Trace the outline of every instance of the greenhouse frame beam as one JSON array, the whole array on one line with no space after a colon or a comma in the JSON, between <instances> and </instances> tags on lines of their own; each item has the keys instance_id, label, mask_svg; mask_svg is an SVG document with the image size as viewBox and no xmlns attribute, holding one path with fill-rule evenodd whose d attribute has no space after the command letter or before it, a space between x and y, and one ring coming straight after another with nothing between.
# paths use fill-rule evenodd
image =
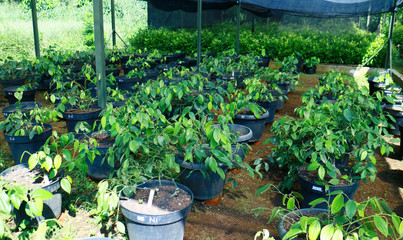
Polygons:
<instances>
[{"instance_id":1,"label":"greenhouse frame beam","mask_svg":"<svg viewBox=\"0 0 403 240\"><path fill-rule=\"evenodd\" d=\"M36 58L40 58L40 50L39 37L38 26L37 15L36 0L31 0L30 4L31 6L32 19L33 27L33 32L34 40L35 52Z\"/></svg>"},{"instance_id":2,"label":"greenhouse frame beam","mask_svg":"<svg viewBox=\"0 0 403 240\"><path fill-rule=\"evenodd\" d=\"M112 46L115 47L116 45L116 30L115 13L115 1L113 0L111 0L111 17L112 33Z\"/></svg>"},{"instance_id":3,"label":"greenhouse frame beam","mask_svg":"<svg viewBox=\"0 0 403 240\"><path fill-rule=\"evenodd\" d=\"M197 26L198 30L197 41L197 68L198 72L200 70L201 54L201 38L202 20L202 0L198 0L197 17Z\"/></svg>"},{"instance_id":4,"label":"greenhouse frame beam","mask_svg":"<svg viewBox=\"0 0 403 240\"><path fill-rule=\"evenodd\" d=\"M241 0L238 1L237 14L237 30L236 47L236 52L237 56L239 56L240 40L240 25L241 19L240 21L241 15Z\"/></svg>"},{"instance_id":5,"label":"greenhouse frame beam","mask_svg":"<svg viewBox=\"0 0 403 240\"><path fill-rule=\"evenodd\" d=\"M94 24L94 29L95 51L96 68L97 88L98 106L102 108L102 109L106 108L106 82L105 59L105 55L104 34L103 11L103 0L93 0Z\"/></svg>"},{"instance_id":6,"label":"greenhouse frame beam","mask_svg":"<svg viewBox=\"0 0 403 240\"><path fill-rule=\"evenodd\" d=\"M388 39L388 46L386 58L385 63L385 69L389 68L390 70L393 69L393 65L392 58L393 54L392 53L392 41L394 26L396 11L396 1L398 0L394 0L394 5L393 3L394 9L392 12L390 23Z\"/></svg>"}]
</instances>

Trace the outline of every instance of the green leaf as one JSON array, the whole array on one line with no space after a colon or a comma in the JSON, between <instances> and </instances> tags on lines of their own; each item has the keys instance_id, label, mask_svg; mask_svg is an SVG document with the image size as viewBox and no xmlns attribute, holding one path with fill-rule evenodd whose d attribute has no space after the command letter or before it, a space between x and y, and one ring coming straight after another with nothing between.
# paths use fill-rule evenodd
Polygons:
<instances>
[{"instance_id":1,"label":"green leaf","mask_svg":"<svg viewBox=\"0 0 403 240\"><path fill-rule=\"evenodd\" d=\"M343 114L346 119L346 120L350 122L352 119L354 115L353 111L349 109L345 109L343 112Z\"/></svg>"},{"instance_id":2,"label":"green leaf","mask_svg":"<svg viewBox=\"0 0 403 240\"><path fill-rule=\"evenodd\" d=\"M291 210L295 209L295 198L290 198L287 202L287 209Z\"/></svg>"},{"instance_id":3,"label":"green leaf","mask_svg":"<svg viewBox=\"0 0 403 240\"><path fill-rule=\"evenodd\" d=\"M61 165L62 161L62 159L60 155L59 154L55 156L54 161L54 167L57 169L59 169Z\"/></svg>"},{"instance_id":4,"label":"green leaf","mask_svg":"<svg viewBox=\"0 0 403 240\"><path fill-rule=\"evenodd\" d=\"M131 140L129 144L130 151L136 154L138 149L139 149L139 145L136 140Z\"/></svg>"},{"instance_id":5,"label":"green leaf","mask_svg":"<svg viewBox=\"0 0 403 240\"><path fill-rule=\"evenodd\" d=\"M318 220L314 220L309 227L308 232L309 240L316 240L319 236L321 229L320 222Z\"/></svg>"},{"instance_id":6,"label":"green leaf","mask_svg":"<svg viewBox=\"0 0 403 240\"><path fill-rule=\"evenodd\" d=\"M321 231L320 236L320 240L328 240L332 239L332 238L334 234L335 229L333 225L331 224L327 224L329 225L324 226Z\"/></svg>"},{"instance_id":7,"label":"green leaf","mask_svg":"<svg viewBox=\"0 0 403 240\"><path fill-rule=\"evenodd\" d=\"M368 154L367 151L363 151L361 155L361 160L365 160L366 159Z\"/></svg>"},{"instance_id":8,"label":"green leaf","mask_svg":"<svg viewBox=\"0 0 403 240\"><path fill-rule=\"evenodd\" d=\"M255 192L255 196L256 196L268 190L273 185L271 184L268 184L258 187L257 191Z\"/></svg>"},{"instance_id":9,"label":"green leaf","mask_svg":"<svg viewBox=\"0 0 403 240\"><path fill-rule=\"evenodd\" d=\"M39 199L43 200L47 200L53 197L53 194L43 189L39 188L37 189L36 189L32 192L32 196L35 200Z\"/></svg>"},{"instance_id":10,"label":"green leaf","mask_svg":"<svg viewBox=\"0 0 403 240\"><path fill-rule=\"evenodd\" d=\"M101 124L102 128L104 128L105 130L106 126L106 118L104 115L101 119Z\"/></svg>"},{"instance_id":11,"label":"green leaf","mask_svg":"<svg viewBox=\"0 0 403 240\"><path fill-rule=\"evenodd\" d=\"M325 202L327 201L323 198L320 198L316 199L310 202L309 205L314 206Z\"/></svg>"},{"instance_id":12,"label":"green leaf","mask_svg":"<svg viewBox=\"0 0 403 240\"><path fill-rule=\"evenodd\" d=\"M353 200L348 200L346 204L346 213L348 218L350 218L354 217L356 212L357 208L356 202Z\"/></svg>"},{"instance_id":13,"label":"green leaf","mask_svg":"<svg viewBox=\"0 0 403 240\"><path fill-rule=\"evenodd\" d=\"M339 181L341 180L334 178L330 180L329 183L329 184L337 186L335 185L337 185L341 182Z\"/></svg>"},{"instance_id":14,"label":"green leaf","mask_svg":"<svg viewBox=\"0 0 403 240\"><path fill-rule=\"evenodd\" d=\"M343 240L343 232L339 229L337 229L334 233L333 238L332 236L332 240Z\"/></svg>"},{"instance_id":15,"label":"green leaf","mask_svg":"<svg viewBox=\"0 0 403 240\"><path fill-rule=\"evenodd\" d=\"M324 180L325 172L325 170L323 166L320 166L318 171L318 175L321 180Z\"/></svg>"},{"instance_id":16,"label":"green leaf","mask_svg":"<svg viewBox=\"0 0 403 240\"><path fill-rule=\"evenodd\" d=\"M123 234L125 233L125 225L120 221L118 221L116 226L118 231Z\"/></svg>"},{"instance_id":17,"label":"green leaf","mask_svg":"<svg viewBox=\"0 0 403 240\"><path fill-rule=\"evenodd\" d=\"M64 177L61 181L61 186L64 191L68 193L72 192L71 191L71 184L69 180L65 178Z\"/></svg>"},{"instance_id":18,"label":"green leaf","mask_svg":"<svg viewBox=\"0 0 403 240\"><path fill-rule=\"evenodd\" d=\"M381 155L384 155L386 151L386 147L384 146L382 146L380 150Z\"/></svg>"},{"instance_id":19,"label":"green leaf","mask_svg":"<svg viewBox=\"0 0 403 240\"><path fill-rule=\"evenodd\" d=\"M337 195L334 199L331 205L331 212L334 214L340 211L342 208L344 204L344 199L343 195L339 194L341 195Z\"/></svg>"},{"instance_id":20,"label":"green leaf","mask_svg":"<svg viewBox=\"0 0 403 240\"><path fill-rule=\"evenodd\" d=\"M295 237L300 234L304 232L300 229L295 228L291 228L286 234L283 238L284 239L293 239L293 237Z\"/></svg>"},{"instance_id":21,"label":"green leaf","mask_svg":"<svg viewBox=\"0 0 403 240\"><path fill-rule=\"evenodd\" d=\"M9 197L5 192L0 192L0 211L6 213L10 213L12 208Z\"/></svg>"},{"instance_id":22,"label":"green leaf","mask_svg":"<svg viewBox=\"0 0 403 240\"><path fill-rule=\"evenodd\" d=\"M375 225L380 232L386 237L388 237L388 224L387 220L383 219L382 217L378 215L374 215L374 221Z\"/></svg>"}]
</instances>

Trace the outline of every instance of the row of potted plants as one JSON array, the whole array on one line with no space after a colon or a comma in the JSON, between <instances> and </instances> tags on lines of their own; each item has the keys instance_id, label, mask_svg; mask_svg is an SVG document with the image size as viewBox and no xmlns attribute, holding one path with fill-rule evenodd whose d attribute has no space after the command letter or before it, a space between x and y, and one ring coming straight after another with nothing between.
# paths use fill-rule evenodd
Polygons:
<instances>
[{"instance_id":1,"label":"row of potted plants","mask_svg":"<svg viewBox=\"0 0 403 240\"><path fill-rule=\"evenodd\" d=\"M271 101L275 98L281 99L287 97L277 84L285 83L288 92L295 81L295 74L288 72L281 72L258 68L255 59L243 57L236 59L227 56L217 61L228 62L227 71L216 67L207 71L216 60L210 57L205 59L201 73L196 73L188 69L173 67L167 71L163 70L157 80L135 83L130 92L121 92L113 75L108 76L111 83L108 89L111 100L121 99L125 101L119 106L109 103L107 108L101 114L92 107L96 101L87 87L91 84L96 85L90 66L84 64L81 73L86 79L72 79L68 81L59 81L61 76L55 76L56 91L46 95L57 106L53 109L39 108L35 103L32 111L24 111L22 102L6 119L2 125L2 129L13 138L20 135L32 139L43 134L47 129L51 134L51 138L44 137L46 142L37 145L38 149L28 150L32 156L22 161L29 161L31 169L41 162L40 167L53 177L58 172L53 169L63 168L70 170L77 168L96 178L110 177L108 181L100 184L98 200L98 213L101 219L117 213L113 210L118 206L120 196L132 197L138 186L151 179L176 179L180 176L182 182L193 181L189 175L196 173L202 178L220 183L219 187L206 186L200 189L200 179L196 187L189 183L192 193L190 198L206 199L220 195L225 181L227 169L237 166L244 166L252 177L255 173L250 166L242 162L247 145L238 143L247 142L252 132L248 127L231 125L242 111L250 112L255 120L265 115L265 110L257 105L259 101ZM62 118L74 121L68 131L82 134L78 137L72 133L60 135L53 131L46 122ZM94 120L84 123L74 114L94 113ZM227 72L235 76L235 70L248 77L242 82L234 78L224 79ZM15 191L5 191L5 201L18 208L13 201ZM69 192L71 180L67 177L60 182L63 188ZM133 68L136 73L147 69L140 58L136 58L142 64ZM68 153L67 146L74 147L74 154ZM102 166L104 170L99 176L96 170ZM14 95L21 101L21 95L18 91ZM90 130L99 130L99 133L89 134ZM237 89L238 84L245 85L243 89ZM30 198L24 196L23 201L28 202ZM21 155L14 159L21 162ZM183 77L179 81L174 78L179 76ZM52 162L58 167L52 168ZM254 69L253 73L246 71ZM40 215L40 210L34 215ZM242 68L245 64L249 68ZM240 132L244 135L241 139ZM123 225L118 222L117 226Z\"/></svg>"},{"instance_id":2,"label":"row of potted plants","mask_svg":"<svg viewBox=\"0 0 403 240\"><path fill-rule=\"evenodd\" d=\"M274 164L286 170L287 174L281 184L281 190L290 189L298 178L300 192L295 195L302 199L302 205L296 205L296 196L288 199L286 212L299 207L308 208L295 211L285 216L279 226L279 235L284 239L293 239L300 235L310 239L365 239L371 239L377 235L369 223L374 223L378 231L385 237L396 239L403 233L399 227L403 219L394 214L384 201L373 198L362 203L354 202L354 194L358 187L361 180L373 182L376 177L376 160L374 153L379 150L382 155L389 154L393 149L383 136L390 137L387 129L391 127L389 122L394 118L383 109L384 101L393 100L383 94L378 93L371 96L365 87L360 88L353 79L336 72L329 72L319 79L319 85L306 91L302 98L303 105L295 110L298 118L293 118L288 116L273 123L271 130L274 135L266 143L272 142L274 147L266 162L262 159L256 160L257 168L267 168L267 164ZM377 212L364 217L365 208L373 205ZM285 214L283 207L273 210L273 216ZM258 190L258 194L271 189L273 185L265 185ZM393 223L388 222L389 217L393 219Z\"/></svg>"}]
</instances>

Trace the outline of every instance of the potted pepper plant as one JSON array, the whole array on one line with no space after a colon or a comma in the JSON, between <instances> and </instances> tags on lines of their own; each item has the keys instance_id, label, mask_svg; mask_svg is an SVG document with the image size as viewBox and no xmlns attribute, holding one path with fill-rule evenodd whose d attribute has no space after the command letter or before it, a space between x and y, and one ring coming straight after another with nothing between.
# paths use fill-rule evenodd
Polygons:
<instances>
[{"instance_id":1,"label":"potted pepper plant","mask_svg":"<svg viewBox=\"0 0 403 240\"><path fill-rule=\"evenodd\" d=\"M305 60L304 63L304 69L305 73L310 74L314 74L316 73L316 69L320 62L320 59L314 56L310 58Z\"/></svg>"}]
</instances>

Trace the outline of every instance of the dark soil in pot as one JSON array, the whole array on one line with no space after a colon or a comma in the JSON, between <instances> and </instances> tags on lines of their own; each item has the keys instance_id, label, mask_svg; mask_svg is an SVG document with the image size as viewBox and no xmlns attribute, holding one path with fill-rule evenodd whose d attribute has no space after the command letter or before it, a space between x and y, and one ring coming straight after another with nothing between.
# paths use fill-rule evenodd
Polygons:
<instances>
[{"instance_id":1,"label":"dark soil in pot","mask_svg":"<svg viewBox=\"0 0 403 240\"><path fill-rule=\"evenodd\" d=\"M181 184L170 181L162 180L153 180L140 185L141 188L136 190L135 196L126 200L121 200L120 203L124 217L125 215L129 239L156 240L164 240L168 239L177 240L182 240L184 235L186 219L191 207L193 200L193 195L190 189ZM154 194L152 205L148 206L149 193L151 189L158 189Z\"/></svg>"},{"instance_id":2,"label":"dark soil in pot","mask_svg":"<svg viewBox=\"0 0 403 240\"><path fill-rule=\"evenodd\" d=\"M18 226L23 220L27 220L30 222L34 222L38 223L43 220L47 219L58 218L61 214L62 202L62 198L61 194L57 192L60 187L60 180L62 176L61 172L56 178L49 181L46 181L43 177L43 172L41 169L35 168L31 171L28 167L28 164L18 164L3 171L0 176L5 178L3 180L10 182L18 182L18 184L26 184L29 189L41 188L49 192L53 193L53 198L43 201L43 209L42 216L31 218L25 213L25 202L22 203L19 210L13 209L16 215L14 220Z\"/></svg>"},{"instance_id":3,"label":"dark soil in pot","mask_svg":"<svg viewBox=\"0 0 403 240\"><path fill-rule=\"evenodd\" d=\"M17 102L19 100L13 94L18 91L16 90L20 87L18 86L12 86L14 87L10 87L4 88L5 97L6 97L9 103L9 104L13 104ZM37 88L36 87L32 87L32 89L27 90L23 91L22 90L23 94L21 101L22 102L35 101L35 96Z\"/></svg>"},{"instance_id":4,"label":"dark soil in pot","mask_svg":"<svg viewBox=\"0 0 403 240\"><path fill-rule=\"evenodd\" d=\"M348 196L345 199L346 202L349 199L354 199L354 195L358 188L361 180L355 180L351 183L348 181L343 179L339 179L340 181L339 185L334 186L334 185L329 184L329 189L330 190L326 191L324 186L320 184L314 183L318 178L317 171L308 171L307 169L308 163L299 167L298 172L298 180L300 184L301 189L301 193L304 198L301 207L310 207L309 203L314 200L319 198L323 198L328 199L331 203L335 196L326 196L326 194L332 192L340 190L344 192ZM343 175L344 174L350 175L350 179L352 178L349 167L338 167ZM318 208L327 208L327 203L323 203L315 206Z\"/></svg>"}]
</instances>

